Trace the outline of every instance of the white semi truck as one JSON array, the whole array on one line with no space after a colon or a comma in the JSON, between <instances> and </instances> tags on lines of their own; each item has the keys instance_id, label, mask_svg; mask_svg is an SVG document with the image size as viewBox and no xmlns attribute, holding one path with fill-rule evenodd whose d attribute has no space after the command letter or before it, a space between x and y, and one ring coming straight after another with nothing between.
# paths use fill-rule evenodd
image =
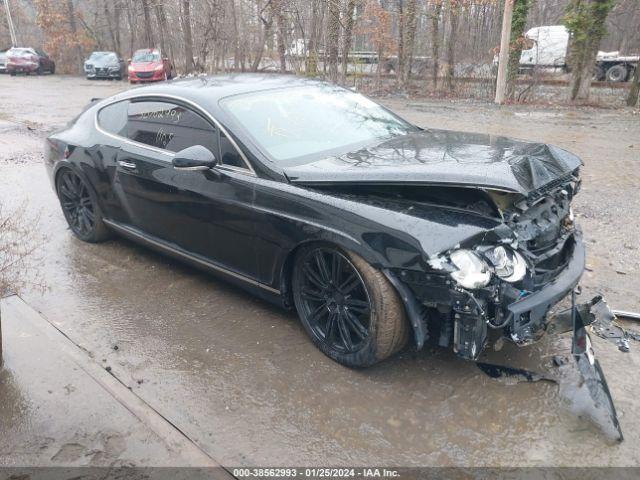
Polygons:
<instances>
[{"instance_id":1,"label":"white semi truck","mask_svg":"<svg viewBox=\"0 0 640 480\"><path fill-rule=\"evenodd\" d=\"M526 49L522 50L520 61L520 71L529 72L535 69L553 69L568 72L567 57L567 52L570 38L570 34L566 27L562 25L542 26L532 28L525 33ZM619 52L598 52L596 62L596 69L593 77L598 80L606 80L612 82L624 82L631 78L640 60L640 55L621 56Z\"/></svg>"}]
</instances>

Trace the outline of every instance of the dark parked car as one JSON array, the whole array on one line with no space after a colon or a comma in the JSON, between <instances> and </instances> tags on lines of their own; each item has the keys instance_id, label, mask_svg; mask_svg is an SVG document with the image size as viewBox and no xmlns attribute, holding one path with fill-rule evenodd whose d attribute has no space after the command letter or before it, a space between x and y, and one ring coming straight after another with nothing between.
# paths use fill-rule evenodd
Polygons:
<instances>
[{"instance_id":1,"label":"dark parked car","mask_svg":"<svg viewBox=\"0 0 640 480\"><path fill-rule=\"evenodd\" d=\"M142 49L136 51L129 63L128 70L128 79L130 83L149 82L167 80L173 78L173 67L170 61L167 57L163 57L159 49Z\"/></svg>"},{"instance_id":2,"label":"dark parked car","mask_svg":"<svg viewBox=\"0 0 640 480\"><path fill-rule=\"evenodd\" d=\"M104 51L91 52L92 53L88 59L84 62L84 70L87 79L98 79L102 78L107 79L113 79L122 80L122 79L126 72L126 62L114 52Z\"/></svg>"},{"instance_id":3,"label":"dark parked car","mask_svg":"<svg viewBox=\"0 0 640 480\"><path fill-rule=\"evenodd\" d=\"M46 53L41 50L30 48L14 48L7 50L7 72L13 76L19 73L35 73L39 75L45 73L55 73L55 63Z\"/></svg>"},{"instance_id":4,"label":"dark parked car","mask_svg":"<svg viewBox=\"0 0 640 480\"><path fill-rule=\"evenodd\" d=\"M100 242L117 233L222 276L270 300L296 310L311 339L328 356L348 366L368 366L400 350L411 337L419 349L429 337L466 359L476 359L485 345L488 329L500 330L510 340L523 346L541 337L549 322L548 311L578 284L585 266L585 250L571 210L571 201L579 189L580 158L554 146L480 134L418 128L361 95L327 83L290 77L242 75L193 79L128 91L92 104L69 127L49 137L45 163L73 234L87 242Z\"/></svg>"},{"instance_id":5,"label":"dark parked car","mask_svg":"<svg viewBox=\"0 0 640 480\"><path fill-rule=\"evenodd\" d=\"M6 69L7 59L6 51L0 51L0 73L6 73Z\"/></svg>"}]
</instances>

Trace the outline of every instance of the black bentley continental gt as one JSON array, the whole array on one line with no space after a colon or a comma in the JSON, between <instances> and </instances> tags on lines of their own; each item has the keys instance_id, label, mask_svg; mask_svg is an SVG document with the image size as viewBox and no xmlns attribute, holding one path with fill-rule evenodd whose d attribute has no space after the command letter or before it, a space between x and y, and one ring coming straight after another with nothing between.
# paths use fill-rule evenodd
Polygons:
<instances>
[{"instance_id":1,"label":"black bentley continental gt","mask_svg":"<svg viewBox=\"0 0 640 480\"><path fill-rule=\"evenodd\" d=\"M547 328L550 309L576 287L585 266L585 250L569 205L579 189L580 158L553 146L488 135L418 128L362 95L328 83L286 76L239 75L191 79L131 90L90 104L67 128L48 137L46 164L71 232L86 242L102 242L114 232L208 270L287 308L295 308L312 341L328 356L348 366L368 366L399 351L410 339L420 349L429 338L466 359L477 359L487 340L488 329L500 329L506 338L523 346L539 338Z\"/></svg>"}]
</instances>

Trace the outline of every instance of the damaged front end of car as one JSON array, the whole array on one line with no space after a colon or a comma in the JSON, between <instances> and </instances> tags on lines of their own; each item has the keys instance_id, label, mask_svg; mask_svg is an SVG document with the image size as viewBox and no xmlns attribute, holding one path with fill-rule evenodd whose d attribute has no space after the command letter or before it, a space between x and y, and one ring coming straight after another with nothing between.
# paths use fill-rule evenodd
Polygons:
<instances>
[{"instance_id":1,"label":"damaged front end of car","mask_svg":"<svg viewBox=\"0 0 640 480\"><path fill-rule=\"evenodd\" d=\"M415 302L414 308L407 309L412 320L418 347L422 346L428 336L437 334L440 346L452 346L457 355L468 360L476 360L486 344L489 329L501 329L505 337L519 345L527 345L539 339L547 330L549 310L572 291L579 282L585 266L585 252L580 231L575 224L571 207L571 201L580 188L577 169L552 187L548 185L522 198L514 194L488 192L498 206L503 222L491 231L477 235L449 250L428 258L429 269L423 272L401 269L389 269L386 275L402 293L404 289L405 304ZM416 324L422 324L422 328L416 329Z\"/></svg>"}]
</instances>

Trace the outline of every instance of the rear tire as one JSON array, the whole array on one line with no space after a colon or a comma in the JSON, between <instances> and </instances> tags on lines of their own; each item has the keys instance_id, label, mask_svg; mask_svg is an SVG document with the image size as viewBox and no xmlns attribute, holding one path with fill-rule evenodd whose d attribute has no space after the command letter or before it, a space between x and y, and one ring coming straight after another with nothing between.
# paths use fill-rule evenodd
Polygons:
<instances>
[{"instance_id":1,"label":"rear tire","mask_svg":"<svg viewBox=\"0 0 640 480\"><path fill-rule=\"evenodd\" d=\"M408 326L403 305L396 291L383 274L354 253L343 251L328 244L314 244L304 247L297 253L292 280L294 302L302 323L313 342L321 351L334 360L349 367L366 367L385 359L402 349L408 341Z\"/></svg>"},{"instance_id":2,"label":"rear tire","mask_svg":"<svg viewBox=\"0 0 640 480\"><path fill-rule=\"evenodd\" d=\"M90 187L74 172L70 168L65 168L57 174L56 183L56 191L66 220L71 230L76 237L85 242L94 243L102 242L110 238L111 234L103 221L103 216L95 195Z\"/></svg>"},{"instance_id":3,"label":"rear tire","mask_svg":"<svg viewBox=\"0 0 640 480\"><path fill-rule=\"evenodd\" d=\"M623 65L614 65L607 70L606 75L606 81L617 83L626 81L628 73L627 68Z\"/></svg>"}]
</instances>

